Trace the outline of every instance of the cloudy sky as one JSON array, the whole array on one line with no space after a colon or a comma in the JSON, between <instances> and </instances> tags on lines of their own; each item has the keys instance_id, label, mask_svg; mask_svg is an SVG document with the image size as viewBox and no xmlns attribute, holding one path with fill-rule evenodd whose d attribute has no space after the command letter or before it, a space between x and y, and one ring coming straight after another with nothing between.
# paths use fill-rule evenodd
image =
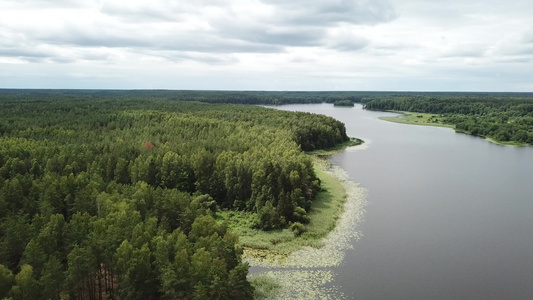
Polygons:
<instances>
[{"instance_id":1,"label":"cloudy sky","mask_svg":"<svg viewBox=\"0 0 533 300\"><path fill-rule=\"evenodd\" d=\"M533 92L533 0L488 0L480 1L458 0L107 0L0 0L0 88L52 88L185 89L260 90L379 90L418 91L502 91Z\"/></svg>"}]
</instances>

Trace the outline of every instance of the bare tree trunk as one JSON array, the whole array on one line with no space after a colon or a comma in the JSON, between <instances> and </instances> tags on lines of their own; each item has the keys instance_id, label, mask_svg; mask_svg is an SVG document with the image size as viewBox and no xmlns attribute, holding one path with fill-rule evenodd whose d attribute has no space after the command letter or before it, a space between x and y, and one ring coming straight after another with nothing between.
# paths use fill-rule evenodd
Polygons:
<instances>
[{"instance_id":1,"label":"bare tree trunk","mask_svg":"<svg viewBox=\"0 0 533 300\"><path fill-rule=\"evenodd\" d=\"M95 294L95 285L94 278L92 278L90 279L89 288L89 298L90 300L94 300L96 299Z\"/></svg>"},{"instance_id":2,"label":"bare tree trunk","mask_svg":"<svg viewBox=\"0 0 533 300\"><path fill-rule=\"evenodd\" d=\"M104 274L104 281L105 293L108 294L109 294L109 290L108 273L108 269L106 264L103 264Z\"/></svg>"},{"instance_id":3,"label":"bare tree trunk","mask_svg":"<svg viewBox=\"0 0 533 300\"><path fill-rule=\"evenodd\" d=\"M110 266L109 268L109 275L108 275L110 280L111 292L111 293L113 296L115 291L114 280L113 272Z\"/></svg>"}]
</instances>

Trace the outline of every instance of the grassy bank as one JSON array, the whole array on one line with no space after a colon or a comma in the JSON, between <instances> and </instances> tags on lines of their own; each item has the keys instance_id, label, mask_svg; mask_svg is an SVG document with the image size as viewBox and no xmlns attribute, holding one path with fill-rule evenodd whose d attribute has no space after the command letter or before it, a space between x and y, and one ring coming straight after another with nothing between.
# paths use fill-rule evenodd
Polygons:
<instances>
[{"instance_id":1,"label":"grassy bank","mask_svg":"<svg viewBox=\"0 0 533 300\"><path fill-rule=\"evenodd\" d=\"M245 257L251 264L268 268L270 270L252 274L248 277L255 290L255 299L349 299L338 290L329 286L335 277L332 267L340 265L344 259L346 250L351 249L354 241L360 238L359 224L364 221L364 215L366 203L366 190L350 180L347 173L338 167L329 165L327 160L316 158L315 163L318 175L324 180L323 184L325 189L324 193L318 198L311 216L310 231L300 237L289 240L269 248L274 250L265 250L248 248ZM295 250L289 254L277 252L280 246L282 251Z\"/></svg>"},{"instance_id":2,"label":"grassy bank","mask_svg":"<svg viewBox=\"0 0 533 300\"><path fill-rule=\"evenodd\" d=\"M511 141L509 142L505 142L497 141L491 138L485 137L481 137L484 138L486 140L495 144L507 146L523 147L524 146L531 146L530 144L526 143L515 142Z\"/></svg>"},{"instance_id":3,"label":"grassy bank","mask_svg":"<svg viewBox=\"0 0 533 300\"><path fill-rule=\"evenodd\" d=\"M313 203L312 208L309 213L310 222L306 226L307 231L297 236L289 229L266 231L252 228L254 227L256 215L249 212L221 211L218 215L219 221L226 222L231 230L239 236L239 242L244 249L249 254L270 259L278 259L300 249L305 246L309 246L317 248L323 245L321 239L327 235L335 226L337 219L343 211L343 206L346 199L346 191L340 182L331 175L325 172L325 168L327 168L327 162L315 157L315 171L321 182L322 191L317 196Z\"/></svg>"},{"instance_id":4,"label":"grassy bank","mask_svg":"<svg viewBox=\"0 0 533 300\"><path fill-rule=\"evenodd\" d=\"M397 112L402 114L395 117L381 117L378 119L397 123L406 124L418 125L431 126L451 128L454 129L455 126L447 124L442 123L442 117L437 114L422 113L406 112Z\"/></svg>"},{"instance_id":5,"label":"grassy bank","mask_svg":"<svg viewBox=\"0 0 533 300\"><path fill-rule=\"evenodd\" d=\"M265 232L254 228L256 215L250 213L223 211L218 214L219 222L226 222L231 230L239 236L239 242L244 250L243 258L252 265L273 268L269 271L251 274L247 277L254 288L254 298L262 300L279 299L345 299L341 292L332 289L326 285L334 280L333 270L315 270L315 268L325 268L337 266L343 261L345 251L351 247L350 241L360 238L360 233L356 228L363 219L366 202L366 191L349 179L347 174L340 168L331 166L326 158L320 158L324 155L341 151L348 145L353 145L353 141L328 151L315 152L317 155L311 155L317 176L320 177L322 190L316 197L308 214L310 221L306 226L307 231L297 236L289 229ZM355 141L358 145L362 141Z\"/></svg>"},{"instance_id":6,"label":"grassy bank","mask_svg":"<svg viewBox=\"0 0 533 300\"><path fill-rule=\"evenodd\" d=\"M471 133L456 129L454 125L446 124L442 122L443 117L437 114L421 113L412 112L408 112L398 111L403 114L395 117L379 117L379 119L396 123L413 125L432 126L449 128L453 129L457 132L466 134L471 135ZM514 142L505 142L499 141L483 136L475 135L488 141L495 144L509 146L530 146L526 143Z\"/></svg>"}]
</instances>

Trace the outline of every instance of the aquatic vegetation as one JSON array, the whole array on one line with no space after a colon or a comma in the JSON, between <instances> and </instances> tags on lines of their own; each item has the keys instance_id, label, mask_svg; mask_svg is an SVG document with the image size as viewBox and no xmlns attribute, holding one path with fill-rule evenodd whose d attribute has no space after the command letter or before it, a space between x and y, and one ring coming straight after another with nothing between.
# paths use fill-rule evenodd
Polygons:
<instances>
[{"instance_id":1,"label":"aquatic vegetation","mask_svg":"<svg viewBox=\"0 0 533 300\"><path fill-rule=\"evenodd\" d=\"M346 191L347 197L344 206L344 212L337 221L337 225L320 243L324 245L318 248L307 246L297 251L284 255L277 253L271 253L267 250L257 251L245 251L244 258L252 265L256 265L264 267L274 267L278 268L283 267L311 268L336 266L340 264L344 257L345 250L350 249L353 240L359 239L362 233L357 230L357 225L364 220L364 215L366 203L366 190L354 182L350 180L346 172L337 166L332 166L326 172L332 175L341 182Z\"/></svg>"},{"instance_id":2,"label":"aquatic vegetation","mask_svg":"<svg viewBox=\"0 0 533 300\"><path fill-rule=\"evenodd\" d=\"M334 278L333 272L328 270L286 270L284 271L271 271L259 274L249 275L249 279L254 286L260 286L259 293L256 292L255 299L317 299L348 299L340 290L331 284Z\"/></svg>"},{"instance_id":3,"label":"aquatic vegetation","mask_svg":"<svg viewBox=\"0 0 533 300\"><path fill-rule=\"evenodd\" d=\"M249 279L256 290L256 299L348 299L342 292L330 284L334 279L334 274L331 268L340 265L344 258L346 250L352 248L353 242L361 237L362 233L357 230L358 224L364 221L365 207L367 203L366 198L366 190L351 180L346 172L337 166L330 166L326 160L322 159L314 162L323 170L337 179L342 185L346 192L346 200L344 204L344 211L338 219L335 227L326 237L321 240L321 247L306 246L297 251L287 254L276 253L268 250L245 250L243 257L250 265L276 269L272 271L262 272L249 275Z\"/></svg>"}]
</instances>

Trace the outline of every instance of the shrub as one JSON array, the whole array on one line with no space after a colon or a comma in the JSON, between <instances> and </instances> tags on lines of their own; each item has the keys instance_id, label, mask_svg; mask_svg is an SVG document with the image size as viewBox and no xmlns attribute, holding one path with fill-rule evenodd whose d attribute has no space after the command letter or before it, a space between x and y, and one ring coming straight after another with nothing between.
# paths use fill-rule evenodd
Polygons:
<instances>
[{"instance_id":1,"label":"shrub","mask_svg":"<svg viewBox=\"0 0 533 300\"><path fill-rule=\"evenodd\" d=\"M307 229L305 225L299 222L294 222L290 227L290 228L295 235L295 236L299 236L305 232L307 231Z\"/></svg>"}]
</instances>

